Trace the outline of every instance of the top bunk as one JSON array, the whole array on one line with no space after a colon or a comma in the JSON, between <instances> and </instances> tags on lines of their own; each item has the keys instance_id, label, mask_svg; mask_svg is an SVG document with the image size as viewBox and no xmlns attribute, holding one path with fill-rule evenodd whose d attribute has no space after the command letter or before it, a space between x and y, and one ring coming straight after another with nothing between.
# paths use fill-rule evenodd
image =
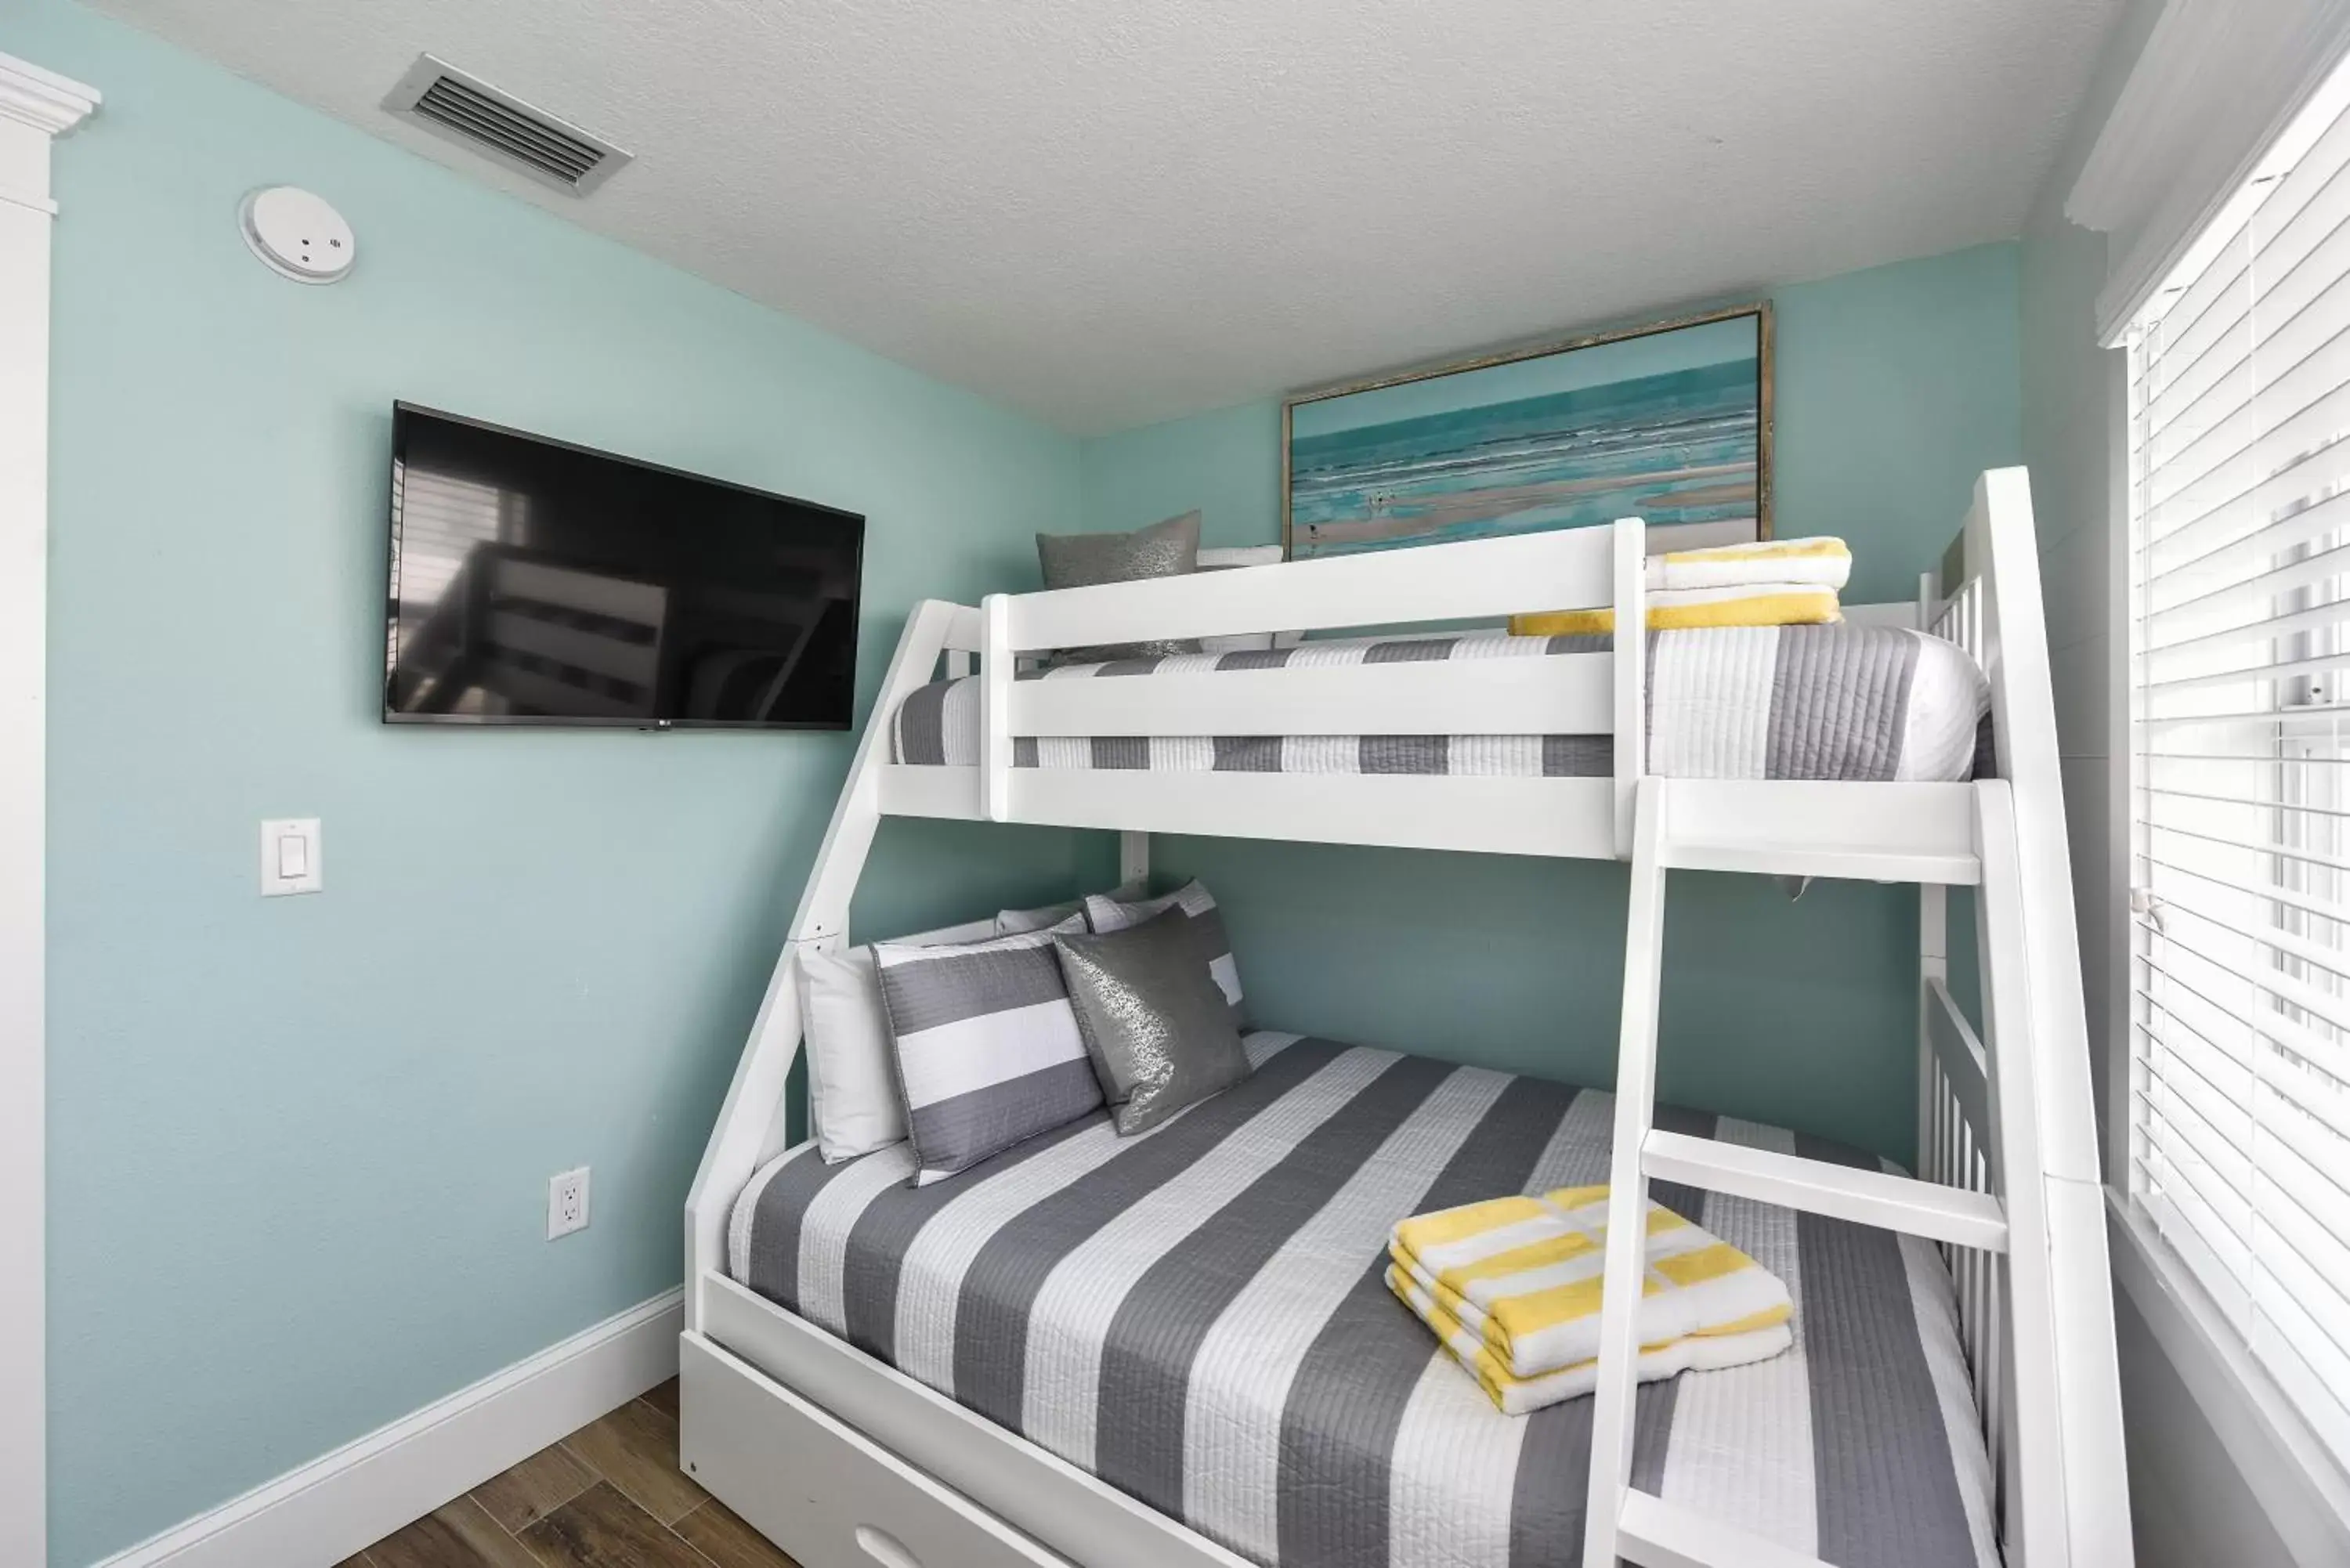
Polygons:
<instances>
[{"instance_id":1,"label":"top bunk","mask_svg":"<svg viewBox=\"0 0 2350 1568\"><path fill-rule=\"evenodd\" d=\"M1972 797L1979 718L1990 713L2001 777L2040 773L2054 790L2054 727L2029 494L2022 469L1984 473L1960 535L1913 602L1846 607L1841 626L1673 631L1641 637L1505 637L1494 624L1509 615L1573 607L1611 609L1616 626L1647 624L1647 534L1641 522L988 598L976 607L925 600L910 618L858 757L854 794L873 814L1585 858L1628 857L1635 796L1644 776L1672 778L1676 866L1941 883L1977 881ZM1037 664L1054 650L1211 639L1202 654ZM1374 638L1295 639L1375 626ZM1253 639L1246 652L1220 651L1214 639Z\"/></svg>"}]
</instances>

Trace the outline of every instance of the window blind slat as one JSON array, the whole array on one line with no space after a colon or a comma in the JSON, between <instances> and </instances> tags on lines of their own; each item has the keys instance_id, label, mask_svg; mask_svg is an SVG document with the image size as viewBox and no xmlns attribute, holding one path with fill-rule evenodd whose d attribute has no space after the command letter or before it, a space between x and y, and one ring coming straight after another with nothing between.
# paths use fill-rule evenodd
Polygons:
<instances>
[{"instance_id":1,"label":"window blind slat","mask_svg":"<svg viewBox=\"0 0 2350 1568\"><path fill-rule=\"evenodd\" d=\"M2167 607L2157 609L2144 618L2148 635L2168 639L2200 628L2215 630L2245 625L2252 618L2266 618L2272 601L2282 595L2325 582L2350 570L2350 545L2342 545L2282 564L2248 549L2241 553L2241 560L2249 575L2180 599Z\"/></svg>"},{"instance_id":2,"label":"window blind slat","mask_svg":"<svg viewBox=\"0 0 2350 1568\"><path fill-rule=\"evenodd\" d=\"M2249 1250L2252 1209L2249 1188L2251 1171L2240 1152L2226 1148L2225 1140L2199 1121L2193 1109L2159 1084L2136 1090L2143 1130L2153 1148L2168 1162L2175 1178L2189 1189L2220 1222L2233 1244Z\"/></svg>"},{"instance_id":3,"label":"window blind slat","mask_svg":"<svg viewBox=\"0 0 2350 1568\"><path fill-rule=\"evenodd\" d=\"M2159 540L2176 524L2245 491L2256 500L2290 462L2339 437L2350 405L2350 337L2338 332L2304 359L2282 370L2274 382L2262 384L2259 397L2244 400L2209 425L2175 430L2162 440L2148 442L2147 486L2151 514L2159 524L2149 536Z\"/></svg>"},{"instance_id":4,"label":"window blind slat","mask_svg":"<svg viewBox=\"0 0 2350 1568\"><path fill-rule=\"evenodd\" d=\"M2350 483L2350 444L2337 441L2317 445L2275 472L2255 480L2248 477L2242 487L2209 510L2187 517L2158 538L2149 535L2138 549L2146 556L2149 592L2163 588L2170 574L2199 561L2229 566L2237 548L2283 551L2343 526L2342 514L2350 504L2340 499L2345 483ZM2297 509L2289 504L2298 496L2325 498Z\"/></svg>"}]
</instances>

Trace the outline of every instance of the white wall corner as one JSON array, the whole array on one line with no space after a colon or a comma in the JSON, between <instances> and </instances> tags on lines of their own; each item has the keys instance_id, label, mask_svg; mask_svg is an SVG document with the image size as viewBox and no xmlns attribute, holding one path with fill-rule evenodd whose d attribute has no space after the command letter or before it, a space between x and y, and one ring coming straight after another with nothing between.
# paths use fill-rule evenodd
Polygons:
<instances>
[{"instance_id":1,"label":"white wall corner","mask_svg":"<svg viewBox=\"0 0 2350 1568\"><path fill-rule=\"evenodd\" d=\"M69 132L99 106L101 99L97 89L0 52L0 117L33 127L53 137Z\"/></svg>"},{"instance_id":2,"label":"white wall corner","mask_svg":"<svg viewBox=\"0 0 2350 1568\"><path fill-rule=\"evenodd\" d=\"M45 779L47 473L51 248L50 143L98 107L95 90L5 54L0 56L0 1563L37 1563L47 1560L45 1079L46 1075Z\"/></svg>"}]
</instances>

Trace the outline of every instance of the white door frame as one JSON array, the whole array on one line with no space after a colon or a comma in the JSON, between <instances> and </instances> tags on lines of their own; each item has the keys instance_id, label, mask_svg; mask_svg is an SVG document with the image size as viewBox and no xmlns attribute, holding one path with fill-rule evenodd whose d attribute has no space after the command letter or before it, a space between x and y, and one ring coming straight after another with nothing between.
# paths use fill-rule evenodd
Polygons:
<instances>
[{"instance_id":1,"label":"white door frame","mask_svg":"<svg viewBox=\"0 0 2350 1568\"><path fill-rule=\"evenodd\" d=\"M99 105L95 90L0 53L0 1563L35 1564L47 1563L45 1172L45 726L50 246L50 146Z\"/></svg>"}]
</instances>

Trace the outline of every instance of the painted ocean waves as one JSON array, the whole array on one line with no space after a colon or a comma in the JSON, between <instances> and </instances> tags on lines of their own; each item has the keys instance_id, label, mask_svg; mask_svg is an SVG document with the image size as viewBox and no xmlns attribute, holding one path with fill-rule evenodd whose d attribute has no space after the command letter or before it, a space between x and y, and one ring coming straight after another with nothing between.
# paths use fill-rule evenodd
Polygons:
<instances>
[{"instance_id":1,"label":"painted ocean waves","mask_svg":"<svg viewBox=\"0 0 2350 1568\"><path fill-rule=\"evenodd\" d=\"M1761 332L1755 316L1746 315L1742 355L1674 365L1673 333L1563 351L1552 362L1616 351L1614 358L1584 364L1581 377L1539 363L1476 368L1411 386L1382 388L1328 400L1296 423L1290 444L1289 539L1296 558L1604 524L1634 514L1652 524L1754 523L1761 515L1767 449ZM1545 376L1567 387L1480 402L1479 396L1538 389ZM1352 400L1383 399L1357 423L1342 405ZM1680 331L1707 332L1718 346L1724 321ZM1591 375L1618 368L1644 372L1594 381Z\"/></svg>"}]
</instances>

